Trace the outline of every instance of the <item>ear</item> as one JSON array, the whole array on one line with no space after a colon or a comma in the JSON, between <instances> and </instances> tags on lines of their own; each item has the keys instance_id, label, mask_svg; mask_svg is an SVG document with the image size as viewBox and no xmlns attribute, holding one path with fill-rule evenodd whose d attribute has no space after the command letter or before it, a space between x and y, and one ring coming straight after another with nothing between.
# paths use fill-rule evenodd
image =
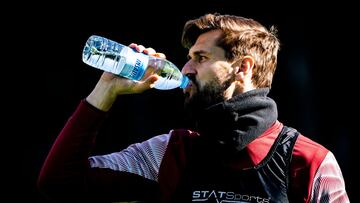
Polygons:
<instances>
[{"instance_id":1,"label":"ear","mask_svg":"<svg viewBox=\"0 0 360 203\"><path fill-rule=\"evenodd\" d=\"M233 65L235 68L236 74L236 80L244 80L245 77L252 73L252 68L253 70L254 64L255 62L253 57L249 56L245 56L241 61L238 61L233 64Z\"/></svg>"}]
</instances>

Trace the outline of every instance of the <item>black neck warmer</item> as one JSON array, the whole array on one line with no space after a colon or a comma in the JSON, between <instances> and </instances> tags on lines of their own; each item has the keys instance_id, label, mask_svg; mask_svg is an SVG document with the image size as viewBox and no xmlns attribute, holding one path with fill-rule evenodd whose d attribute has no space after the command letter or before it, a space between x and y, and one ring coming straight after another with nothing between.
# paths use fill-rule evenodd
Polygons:
<instances>
[{"instance_id":1,"label":"black neck warmer","mask_svg":"<svg viewBox=\"0 0 360 203\"><path fill-rule=\"evenodd\" d=\"M269 88L260 88L243 93L234 97L229 100L216 104L207 108L197 122L197 130L201 135L201 137L205 138L226 151L233 152L238 152L245 148L247 144L248 144L259 136L277 120L277 109L276 104L272 99L266 96L269 92Z\"/></svg>"}]
</instances>

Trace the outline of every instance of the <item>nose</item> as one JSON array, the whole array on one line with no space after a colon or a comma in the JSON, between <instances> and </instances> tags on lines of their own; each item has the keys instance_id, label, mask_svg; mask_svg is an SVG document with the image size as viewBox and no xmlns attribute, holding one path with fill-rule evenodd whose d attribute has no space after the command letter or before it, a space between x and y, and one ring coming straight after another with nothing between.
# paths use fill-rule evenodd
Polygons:
<instances>
[{"instance_id":1,"label":"nose","mask_svg":"<svg viewBox=\"0 0 360 203\"><path fill-rule=\"evenodd\" d=\"M181 73L185 75L190 74L194 74L196 73L195 68L194 69L192 63L191 65L191 60L189 60L183 67L181 72L183 72Z\"/></svg>"}]
</instances>

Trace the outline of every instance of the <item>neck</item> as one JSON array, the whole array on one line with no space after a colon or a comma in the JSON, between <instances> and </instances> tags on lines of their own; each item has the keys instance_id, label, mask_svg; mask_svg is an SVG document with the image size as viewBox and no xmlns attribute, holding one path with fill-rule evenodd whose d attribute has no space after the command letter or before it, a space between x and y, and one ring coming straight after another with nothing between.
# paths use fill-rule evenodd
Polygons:
<instances>
[{"instance_id":1,"label":"neck","mask_svg":"<svg viewBox=\"0 0 360 203\"><path fill-rule=\"evenodd\" d=\"M257 89L252 85L252 83L245 85L237 85L236 82L233 82L225 91L224 96L225 100L228 100L232 98L237 96L238 95L245 93L249 91Z\"/></svg>"}]
</instances>

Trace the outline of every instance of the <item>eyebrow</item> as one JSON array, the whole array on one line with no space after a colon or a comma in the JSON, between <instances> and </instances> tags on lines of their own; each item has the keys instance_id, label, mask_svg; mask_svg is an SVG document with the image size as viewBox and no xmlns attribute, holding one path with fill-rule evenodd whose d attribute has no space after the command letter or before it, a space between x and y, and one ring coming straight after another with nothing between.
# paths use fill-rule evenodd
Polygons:
<instances>
[{"instance_id":1,"label":"eyebrow","mask_svg":"<svg viewBox=\"0 0 360 203\"><path fill-rule=\"evenodd\" d=\"M198 56L202 54L209 54L209 52L202 50L198 50L200 51L196 51L191 54L194 56ZM191 58L191 55L189 54L186 56L189 58Z\"/></svg>"}]
</instances>

